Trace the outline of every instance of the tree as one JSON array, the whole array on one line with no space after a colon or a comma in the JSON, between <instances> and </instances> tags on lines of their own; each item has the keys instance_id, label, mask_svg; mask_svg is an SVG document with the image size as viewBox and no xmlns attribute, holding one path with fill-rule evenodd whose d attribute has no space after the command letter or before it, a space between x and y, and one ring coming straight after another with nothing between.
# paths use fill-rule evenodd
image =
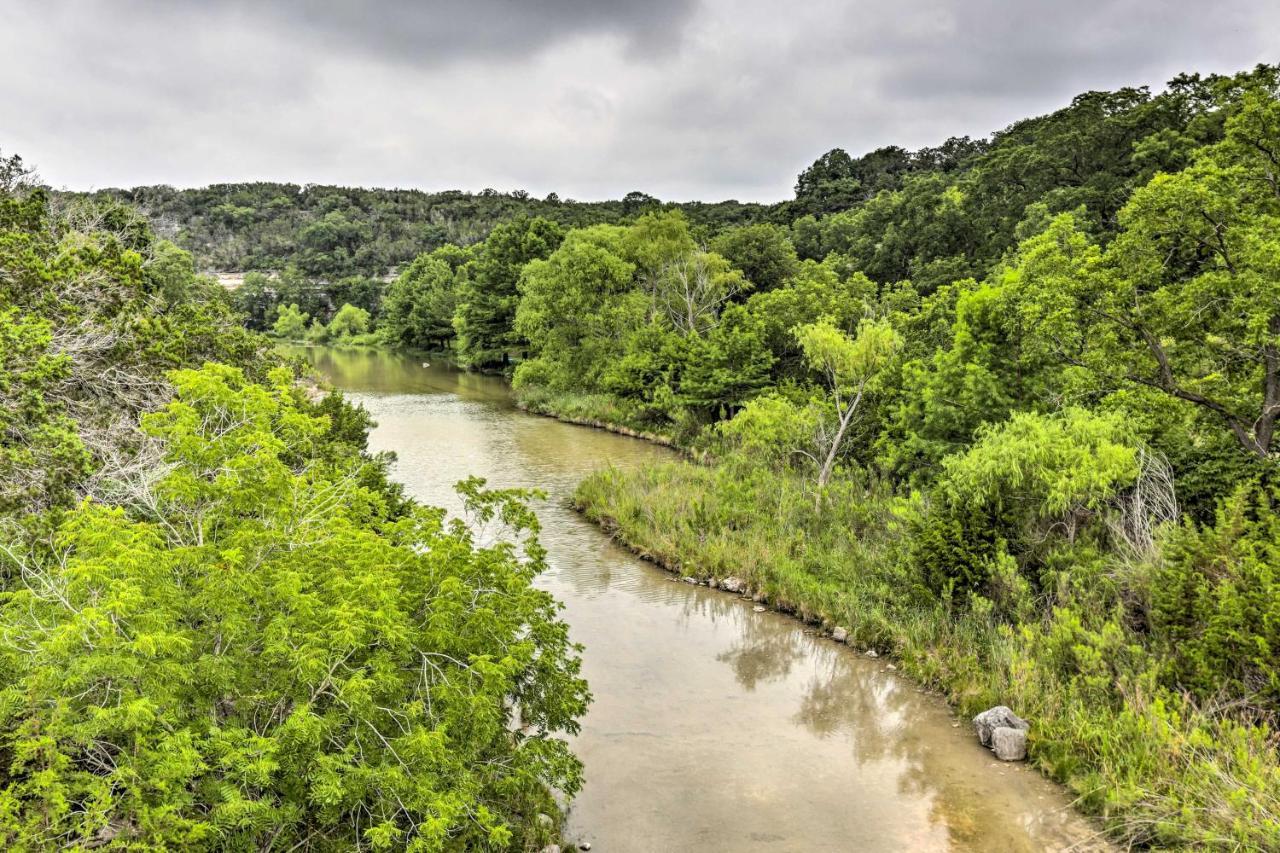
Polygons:
<instances>
[{"instance_id":1,"label":"tree","mask_svg":"<svg viewBox=\"0 0 1280 853\"><path fill-rule=\"evenodd\" d=\"M559 390L597 390L599 378L617 352L620 334L626 330L626 322L639 320L641 301L624 299L632 284L635 267L618 255L620 245L618 229L610 225L572 231L561 246L546 259L533 261L526 267L520 283L522 297L515 318L515 332L528 340L533 358L518 365L514 378L515 385L543 385Z\"/></svg>"},{"instance_id":2,"label":"tree","mask_svg":"<svg viewBox=\"0 0 1280 853\"><path fill-rule=\"evenodd\" d=\"M519 335L512 332L519 296L517 285L523 267L531 261L547 257L558 247L565 234L560 227L547 219L523 217L498 226L490 234L459 286L457 312L454 323L458 338L459 357L467 366L482 367L506 364L510 349L520 343Z\"/></svg>"},{"instance_id":3,"label":"tree","mask_svg":"<svg viewBox=\"0 0 1280 853\"><path fill-rule=\"evenodd\" d=\"M457 307L457 273L449 258L453 253L462 254L454 247L420 255L389 286L382 307L379 329L386 339L395 344L426 348L444 348L452 341L456 333L453 322Z\"/></svg>"},{"instance_id":4,"label":"tree","mask_svg":"<svg viewBox=\"0 0 1280 853\"><path fill-rule=\"evenodd\" d=\"M810 368L821 376L826 386L829 400L835 410L835 422L822 441L822 458L813 460L818 463L817 483L819 499L830 478L843 441L850 425L857 415L869 386L901 345L901 337L886 321L862 320L852 340L825 318L815 323L797 327L795 334Z\"/></svg>"},{"instance_id":5,"label":"tree","mask_svg":"<svg viewBox=\"0 0 1280 853\"><path fill-rule=\"evenodd\" d=\"M704 334L716 325L720 312L735 296L749 288L750 283L722 257L712 252L693 252L674 259L660 270L653 282L652 295L655 310L666 318L677 331L683 335Z\"/></svg>"},{"instance_id":6,"label":"tree","mask_svg":"<svg viewBox=\"0 0 1280 853\"><path fill-rule=\"evenodd\" d=\"M757 292L771 290L783 285L798 271L799 261L795 250L783 229L775 225L762 223L731 229L716 237L710 244L711 249L725 258L736 267L741 270Z\"/></svg>"},{"instance_id":7,"label":"tree","mask_svg":"<svg viewBox=\"0 0 1280 853\"><path fill-rule=\"evenodd\" d=\"M332 340L343 341L348 341L369 331L370 325L370 316L368 311L345 303L338 311L328 325L328 334Z\"/></svg>"},{"instance_id":8,"label":"tree","mask_svg":"<svg viewBox=\"0 0 1280 853\"><path fill-rule=\"evenodd\" d=\"M273 326L273 332L276 336L285 340L294 341L304 340L306 334L309 315L301 312L296 304L280 306L277 318Z\"/></svg>"},{"instance_id":9,"label":"tree","mask_svg":"<svg viewBox=\"0 0 1280 853\"><path fill-rule=\"evenodd\" d=\"M795 191L797 207L804 213L823 214L851 207L863 199L862 185L856 177L853 158L841 148L834 148L823 155L798 176Z\"/></svg>"},{"instance_id":10,"label":"tree","mask_svg":"<svg viewBox=\"0 0 1280 853\"><path fill-rule=\"evenodd\" d=\"M1033 338L1066 363L1082 368L1099 388L1138 386L1154 389L1200 409L1227 429L1242 449L1262 461L1275 457L1275 424L1280 415L1280 303L1275 296L1280 277L1280 186L1276 177L1280 153L1280 103L1263 93L1251 92L1227 125L1227 139L1203 151L1189 169L1175 175L1160 174L1138 190L1120 213L1121 233L1087 274L1068 281L1027 276L1019 289L1020 306Z\"/></svg>"},{"instance_id":11,"label":"tree","mask_svg":"<svg viewBox=\"0 0 1280 853\"><path fill-rule=\"evenodd\" d=\"M550 595L532 584L546 564L526 492L486 492L478 479L458 487L476 521L510 531L492 544L479 543L463 522L446 524L442 512L421 507L391 518L380 495L360 485L350 459L330 464L309 456L326 433L327 420L308 414L287 370L274 372L267 386L252 384L236 369L211 365L172 374L178 397L145 420L146 433L163 444L168 473L138 500L136 513L86 502L60 520L46 552L0 551L5 567L26 580L0 603L0 629L9 640L0 656L0 743L6 757L4 790L0 794L0 843L10 849L122 847L153 849L537 849L553 838L533 816L556 811L552 788L573 794L582 772L561 736L574 733L588 698L577 655Z\"/></svg>"},{"instance_id":12,"label":"tree","mask_svg":"<svg viewBox=\"0 0 1280 853\"><path fill-rule=\"evenodd\" d=\"M245 323L248 328L259 331L265 330L271 316L275 313L278 303L276 287L268 276L259 272L248 272L240 285L232 294L232 304L245 318Z\"/></svg>"}]
</instances>

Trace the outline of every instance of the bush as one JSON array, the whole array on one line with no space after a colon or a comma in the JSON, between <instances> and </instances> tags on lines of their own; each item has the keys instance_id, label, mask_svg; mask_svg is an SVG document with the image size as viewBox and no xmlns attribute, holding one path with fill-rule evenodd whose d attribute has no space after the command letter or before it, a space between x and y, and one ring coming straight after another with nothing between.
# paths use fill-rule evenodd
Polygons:
<instances>
[{"instance_id":1,"label":"bush","mask_svg":"<svg viewBox=\"0 0 1280 853\"><path fill-rule=\"evenodd\" d=\"M1189 522L1177 530L1166 544L1154 586L1153 625L1169 657L1165 675L1168 684L1206 699L1220 694L1236 697L1272 719L1280 710L1280 514L1280 486L1243 486L1220 506L1215 524L1202 526Z\"/></svg>"}]
</instances>

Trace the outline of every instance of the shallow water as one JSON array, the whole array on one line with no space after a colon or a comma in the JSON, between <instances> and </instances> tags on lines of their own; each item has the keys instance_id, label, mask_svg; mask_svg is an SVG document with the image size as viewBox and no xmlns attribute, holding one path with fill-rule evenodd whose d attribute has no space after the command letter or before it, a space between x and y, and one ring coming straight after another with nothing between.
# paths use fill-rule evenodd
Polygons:
<instances>
[{"instance_id":1,"label":"shallow water","mask_svg":"<svg viewBox=\"0 0 1280 853\"><path fill-rule=\"evenodd\" d=\"M298 350L377 419L370 448L397 452L393 474L421 501L460 510L451 486L472 473L488 478L491 486L539 487L550 497L539 509L551 568L539 582L563 602L572 637L586 647L583 669L595 698L574 746L585 765L586 784L570 809L570 835L600 851L1084 850L1097 848L1096 827L1073 813L1062 791L1025 766L997 763L943 703L869 658L806 632L800 622L772 612L756 613L748 600L681 582L621 549L568 507L567 499L582 476L604 465L633 466L671 455L650 443L518 412L503 381L384 351L311 349Z\"/></svg>"}]
</instances>

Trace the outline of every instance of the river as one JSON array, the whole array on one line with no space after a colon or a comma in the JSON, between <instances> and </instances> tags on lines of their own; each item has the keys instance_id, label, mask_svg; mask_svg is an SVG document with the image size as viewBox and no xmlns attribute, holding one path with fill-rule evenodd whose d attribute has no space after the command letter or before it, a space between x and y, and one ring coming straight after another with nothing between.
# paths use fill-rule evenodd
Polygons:
<instances>
[{"instance_id":1,"label":"river","mask_svg":"<svg viewBox=\"0 0 1280 853\"><path fill-rule=\"evenodd\" d=\"M585 646L584 673L595 698L573 746L585 764L585 785L568 812L570 836L600 851L1010 851L1099 849L1096 827L1073 812L1062 790L1022 764L1001 764L977 744L970 724L953 717L945 703L876 661L806 631L802 623L724 593L683 583L620 548L571 509L567 501L580 478L601 466L633 466L669 456L671 452L642 441L519 412L503 381L388 351L299 349L332 383L370 411L379 424L370 437L371 449L397 453L393 474L420 501L459 511L452 484L474 473L496 487L538 487L550 496L538 509L551 566L539 583L562 601L573 639Z\"/></svg>"}]
</instances>

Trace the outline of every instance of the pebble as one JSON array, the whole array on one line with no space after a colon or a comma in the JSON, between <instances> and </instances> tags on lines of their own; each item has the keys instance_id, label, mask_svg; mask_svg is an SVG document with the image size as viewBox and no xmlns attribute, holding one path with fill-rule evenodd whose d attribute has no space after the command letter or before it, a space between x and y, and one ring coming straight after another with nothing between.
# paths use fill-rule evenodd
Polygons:
<instances>
[{"instance_id":1,"label":"pebble","mask_svg":"<svg viewBox=\"0 0 1280 853\"><path fill-rule=\"evenodd\" d=\"M765 612L767 608L758 605L753 607L753 611L759 613Z\"/></svg>"}]
</instances>

